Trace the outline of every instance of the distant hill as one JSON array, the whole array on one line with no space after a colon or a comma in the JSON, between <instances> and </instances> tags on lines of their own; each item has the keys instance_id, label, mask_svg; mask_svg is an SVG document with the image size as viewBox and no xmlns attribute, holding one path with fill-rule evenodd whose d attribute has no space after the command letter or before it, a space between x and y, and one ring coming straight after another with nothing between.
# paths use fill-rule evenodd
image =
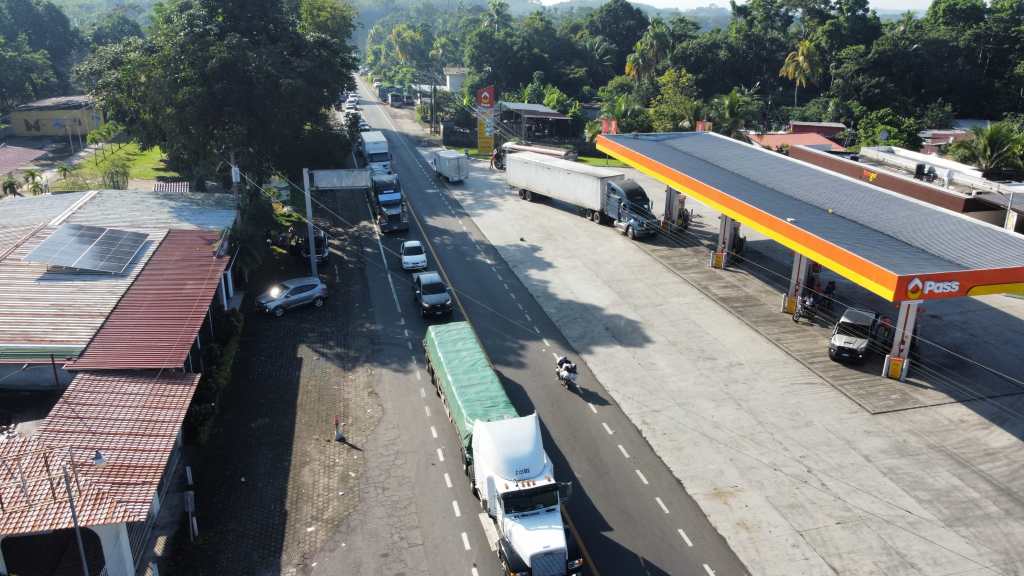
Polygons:
<instances>
[{"instance_id":1,"label":"distant hill","mask_svg":"<svg viewBox=\"0 0 1024 576\"><path fill-rule=\"evenodd\" d=\"M120 11L130 18L144 24L149 21L151 10L158 0L49 0L64 11L74 25L81 27L92 23L100 16L111 11Z\"/></svg>"},{"instance_id":2,"label":"distant hill","mask_svg":"<svg viewBox=\"0 0 1024 576\"><path fill-rule=\"evenodd\" d=\"M650 17L668 18L679 15L687 17L695 21L700 25L702 30L725 27L731 19L731 12L728 8L712 4L702 7L684 10L673 8L660 8L639 2L631 2L632 5L642 10ZM608 0L567 0L548 6L552 11L559 12L573 11L584 12L595 10Z\"/></svg>"}]
</instances>

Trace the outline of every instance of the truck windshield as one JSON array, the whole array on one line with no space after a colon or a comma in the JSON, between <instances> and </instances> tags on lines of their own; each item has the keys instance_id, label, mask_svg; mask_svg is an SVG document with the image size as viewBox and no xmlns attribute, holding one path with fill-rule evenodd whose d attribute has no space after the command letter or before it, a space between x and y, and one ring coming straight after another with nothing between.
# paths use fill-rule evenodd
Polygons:
<instances>
[{"instance_id":1,"label":"truck windshield","mask_svg":"<svg viewBox=\"0 0 1024 576\"><path fill-rule=\"evenodd\" d=\"M389 155L385 152L383 153L371 153L368 157L368 161L372 163L387 162L390 160Z\"/></svg>"},{"instance_id":2,"label":"truck windshield","mask_svg":"<svg viewBox=\"0 0 1024 576\"><path fill-rule=\"evenodd\" d=\"M862 325L845 322L840 322L837 327L837 334L840 335L861 339L868 339L868 330L866 326Z\"/></svg>"},{"instance_id":3,"label":"truck windshield","mask_svg":"<svg viewBox=\"0 0 1024 576\"><path fill-rule=\"evenodd\" d=\"M540 491L532 490L527 490L516 492L512 492L502 495L504 509L507 514L514 514L530 512L544 509L557 505L559 500L557 485L552 485L549 489Z\"/></svg>"},{"instance_id":4,"label":"truck windshield","mask_svg":"<svg viewBox=\"0 0 1024 576\"><path fill-rule=\"evenodd\" d=\"M650 202L644 190L639 186L633 183L627 183L622 186L622 189L629 202L647 208Z\"/></svg>"},{"instance_id":5,"label":"truck windshield","mask_svg":"<svg viewBox=\"0 0 1024 576\"><path fill-rule=\"evenodd\" d=\"M381 194L378 198L379 202L382 206L395 205L401 204L402 198L401 193L391 193Z\"/></svg>"}]
</instances>

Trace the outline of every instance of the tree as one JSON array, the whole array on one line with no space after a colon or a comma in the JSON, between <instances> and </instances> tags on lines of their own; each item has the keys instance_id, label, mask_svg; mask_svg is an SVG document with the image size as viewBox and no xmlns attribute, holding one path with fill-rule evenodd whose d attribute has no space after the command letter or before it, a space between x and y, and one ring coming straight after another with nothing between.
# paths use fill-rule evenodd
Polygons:
<instances>
[{"instance_id":1,"label":"tree","mask_svg":"<svg viewBox=\"0 0 1024 576\"><path fill-rule=\"evenodd\" d=\"M859 146L893 146L916 150L920 148L921 144L919 133L922 128L919 121L913 118L899 115L889 107L868 113L857 125Z\"/></svg>"},{"instance_id":2,"label":"tree","mask_svg":"<svg viewBox=\"0 0 1024 576\"><path fill-rule=\"evenodd\" d=\"M115 156L105 163L101 171L102 182L104 186L110 189L124 190L128 188L130 173L130 167L126 159L122 157Z\"/></svg>"},{"instance_id":3,"label":"tree","mask_svg":"<svg viewBox=\"0 0 1024 576\"><path fill-rule=\"evenodd\" d=\"M671 36L668 28L661 19L655 18L643 35L634 46L634 51L627 56L625 67L625 74L633 78L638 84L655 74L667 58L671 45Z\"/></svg>"},{"instance_id":4,"label":"tree","mask_svg":"<svg viewBox=\"0 0 1024 576\"><path fill-rule=\"evenodd\" d=\"M42 178L42 174L38 169L25 169L22 175L23 180L29 193L33 195L39 195L43 193Z\"/></svg>"},{"instance_id":5,"label":"tree","mask_svg":"<svg viewBox=\"0 0 1024 576\"><path fill-rule=\"evenodd\" d=\"M4 38L0 36L0 70L4 70L0 77L0 112L5 112L24 102L44 97L57 91L60 82L45 50L32 50L23 36L12 43L5 42Z\"/></svg>"},{"instance_id":6,"label":"tree","mask_svg":"<svg viewBox=\"0 0 1024 576\"><path fill-rule=\"evenodd\" d=\"M608 0L588 17L586 28L592 36L601 36L616 47L616 54L613 64L613 70L624 70L627 56L648 27L649 23L647 18L641 10L635 7L625 0Z\"/></svg>"},{"instance_id":7,"label":"tree","mask_svg":"<svg viewBox=\"0 0 1024 576\"><path fill-rule=\"evenodd\" d=\"M66 163L61 163L57 165L56 170L58 174L62 180L67 180L68 177L74 169L72 166Z\"/></svg>"},{"instance_id":8,"label":"tree","mask_svg":"<svg viewBox=\"0 0 1024 576\"><path fill-rule=\"evenodd\" d=\"M622 95L603 104L601 109L602 117L616 120L620 132L650 132L650 119L645 108L632 95Z\"/></svg>"},{"instance_id":9,"label":"tree","mask_svg":"<svg viewBox=\"0 0 1024 576\"><path fill-rule=\"evenodd\" d=\"M98 96L105 110L145 147L159 145L168 155L170 165L200 181L231 159L258 181L279 170L296 177L303 161L293 154L310 134L308 127L327 125L325 112L349 83L356 64L351 48L341 38L328 36L325 32L345 29L334 16L325 20L314 17L322 12L313 9L300 19L301 6L276 0L196 0L157 5L152 24L146 39L130 38L99 51L84 68L82 76L94 82L93 93Z\"/></svg>"},{"instance_id":10,"label":"tree","mask_svg":"<svg viewBox=\"0 0 1024 576\"><path fill-rule=\"evenodd\" d=\"M2 190L2 195L6 196L9 195L14 196L19 195L18 190L19 186L17 180L11 174L7 174L0 185L0 190Z\"/></svg>"},{"instance_id":11,"label":"tree","mask_svg":"<svg viewBox=\"0 0 1024 576\"><path fill-rule=\"evenodd\" d=\"M696 91L693 77L684 69L670 69L658 79L659 91L658 96L653 100L650 112L653 130L660 132L668 132L693 129L700 112L700 103L696 98Z\"/></svg>"},{"instance_id":12,"label":"tree","mask_svg":"<svg viewBox=\"0 0 1024 576\"><path fill-rule=\"evenodd\" d=\"M974 165L987 177L994 177L1008 170L1019 170L1024 168L1024 136L1013 124L1006 122L998 122L985 127L972 127L973 138L954 142L949 149L950 155L958 161Z\"/></svg>"},{"instance_id":13,"label":"tree","mask_svg":"<svg viewBox=\"0 0 1024 576\"><path fill-rule=\"evenodd\" d=\"M495 33L508 26L510 20L508 3L503 0L488 0L487 10L484 19L484 25L489 28L492 28Z\"/></svg>"},{"instance_id":14,"label":"tree","mask_svg":"<svg viewBox=\"0 0 1024 576\"><path fill-rule=\"evenodd\" d=\"M758 106L752 95L753 91L735 87L729 93L718 96L713 103L713 126L715 131L735 139L746 142L750 140L744 132L748 123L756 118Z\"/></svg>"},{"instance_id":15,"label":"tree","mask_svg":"<svg viewBox=\"0 0 1024 576\"><path fill-rule=\"evenodd\" d=\"M144 35L141 27L136 21L129 18L120 12L110 12L100 19L93 27L89 33L89 40L93 47L117 43L129 37L140 37Z\"/></svg>"},{"instance_id":16,"label":"tree","mask_svg":"<svg viewBox=\"0 0 1024 576\"><path fill-rule=\"evenodd\" d=\"M787 56L784 64L778 74L794 82L794 106L798 106L798 91L800 87L805 87L809 81L815 83L821 72L821 57L818 47L810 40L801 40L796 50L791 52Z\"/></svg>"}]
</instances>

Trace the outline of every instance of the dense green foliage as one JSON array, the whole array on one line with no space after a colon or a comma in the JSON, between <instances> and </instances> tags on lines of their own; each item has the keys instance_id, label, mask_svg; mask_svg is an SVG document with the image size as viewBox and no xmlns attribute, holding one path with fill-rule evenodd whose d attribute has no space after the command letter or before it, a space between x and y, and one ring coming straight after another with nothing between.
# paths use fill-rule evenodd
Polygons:
<instances>
[{"instance_id":1,"label":"dense green foliage","mask_svg":"<svg viewBox=\"0 0 1024 576\"><path fill-rule=\"evenodd\" d=\"M328 154L333 165L347 149L347 138L330 131L327 113L340 91L350 85L355 63L348 41L353 25L354 11L336 0L303 0L297 3L278 0L181 0L157 6L145 38L131 36L117 43L100 46L77 70L77 78L99 97L106 112L145 146L159 145L167 154L172 168L194 177L209 176L233 156L244 171L263 177L279 169L294 176L304 166Z\"/></svg>"},{"instance_id":2,"label":"dense green foliage","mask_svg":"<svg viewBox=\"0 0 1024 576\"><path fill-rule=\"evenodd\" d=\"M1024 7L1022 0L936 0L922 18L910 13L885 22L862 0L753 0L732 6L732 19L726 27L708 29L683 16L650 17L624 0L608 0L595 9L563 10L539 8L517 17L504 1L490 0L488 5L431 3L397 6L369 29L365 58L375 77L396 85L427 82L449 64L469 67L466 96L479 86L494 84L501 95L534 102L548 85L558 89L568 102L600 100L605 115L621 114L620 128L682 129L699 119L711 119L722 132L781 128L791 119L842 122L861 129L856 142L878 143L881 137L912 147L919 146L918 129L947 127L954 116L998 119L1024 110ZM535 82L538 71L546 82Z\"/></svg>"},{"instance_id":3,"label":"dense green foliage","mask_svg":"<svg viewBox=\"0 0 1024 576\"><path fill-rule=\"evenodd\" d=\"M39 0L0 0L0 82L0 114L4 113L17 104L62 93L70 88L70 72L77 56L85 46L82 36L60 9L50 2Z\"/></svg>"}]
</instances>

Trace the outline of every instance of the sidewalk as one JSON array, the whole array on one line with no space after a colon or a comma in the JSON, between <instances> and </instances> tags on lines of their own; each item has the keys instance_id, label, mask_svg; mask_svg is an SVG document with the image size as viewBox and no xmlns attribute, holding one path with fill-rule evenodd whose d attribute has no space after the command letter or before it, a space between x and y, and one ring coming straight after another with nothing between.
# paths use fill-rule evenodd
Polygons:
<instances>
[{"instance_id":1,"label":"sidewalk","mask_svg":"<svg viewBox=\"0 0 1024 576\"><path fill-rule=\"evenodd\" d=\"M927 576L961 574L1024 574L1024 502L1020 499L1019 480L1024 464L1020 438L1024 436L1024 398L1018 395L992 401L945 405L872 416L736 316L743 311L730 312L611 229L595 226L570 212L551 205L522 202L505 188L501 176L477 161L469 181L449 189L538 300L601 381L753 573L771 575L900 574ZM735 278L763 303L748 302L757 313L774 311L779 304L778 290L740 271L717 273L720 290L736 290ZM624 327L574 313L576 302L602 305L612 317L622 316L639 325L644 338L628 333ZM650 344L611 346L599 343L614 341ZM704 225L717 224L705 214Z\"/></svg>"}]
</instances>

